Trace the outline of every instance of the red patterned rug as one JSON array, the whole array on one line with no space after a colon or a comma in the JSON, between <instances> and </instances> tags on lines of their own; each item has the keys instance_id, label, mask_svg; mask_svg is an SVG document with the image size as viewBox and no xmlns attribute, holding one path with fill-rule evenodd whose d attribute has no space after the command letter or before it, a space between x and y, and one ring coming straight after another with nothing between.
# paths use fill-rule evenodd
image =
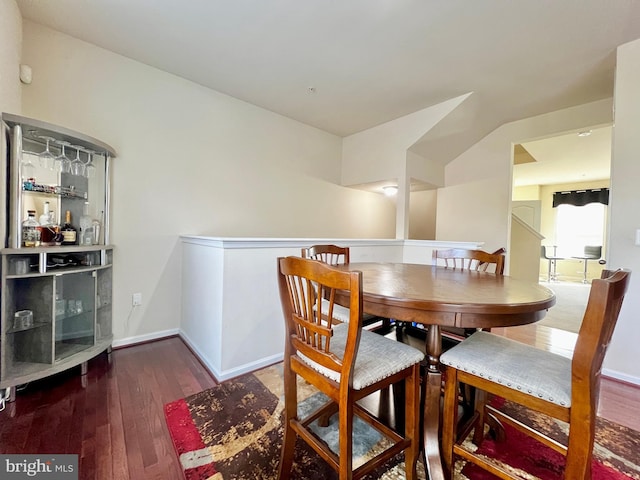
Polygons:
<instances>
[{"instance_id":1,"label":"red patterned rug","mask_svg":"<svg viewBox=\"0 0 640 480\"><path fill-rule=\"evenodd\" d=\"M538 478L542 480L559 480L564 478L564 456L554 450L542 445L532 438L509 426L504 425L506 441L499 442L487 437L476 452L491 458L497 463L515 473L529 472L533 476L525 478ZM640 478L640 433L606 420L599 418L597 423L592 474L592 480L636 480ZM493 405L518 420L545 433L554 439L566 445L568 432L568 424L531 411L519 405L499 399ZM472 464L462 465L462 477L476 480L493 480L497 478ZM467 448L472 447L468 442Z\"/></svg>"},{"instance_id":2,"label":"red patterned rug","mask_svg":"<svg viewBox=\"0 0 640 480\"><path fill-rule=\"evenodd\" d=\"M165 405L165 414L168 427L187 480L276 479L282 436L282 366L276 365L238 378L186 398ZM640 433L603 420L598 423L593 471L593 480L640 480ZM543 480L558 480L562 478L563 458L527 437L520 438L517 431L506 431L508 442L494 442L488 439L481 445L481 452L497 456L501 460L507 460L511 465L533 471ZM298 441L291 478L314 480L338 478L336 474L303 441ZM371 453L384 446L386 440L362 422L354 426L354 461L356 465L365 461ZM560 441L566 436L563 425L519 409L517 406L507 403L502 408L526 423L533 423ZM307 383L299 383L300 410L311 411L326 399ZM399 455L368 478L397 479L404 478L403 456ZM455 479L486 480L494 478L465 465L456 475ZM317 431L329 445L335 445L337 430L334 425L324 428L318 427ZM419 462L419 476L424 479L424 473Z\"/></svg>"}]
</instances>

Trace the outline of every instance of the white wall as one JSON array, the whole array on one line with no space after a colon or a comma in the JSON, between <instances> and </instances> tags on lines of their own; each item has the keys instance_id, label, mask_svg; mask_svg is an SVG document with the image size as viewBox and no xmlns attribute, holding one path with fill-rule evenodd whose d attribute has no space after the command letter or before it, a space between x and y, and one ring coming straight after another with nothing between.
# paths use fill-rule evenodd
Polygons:
<instances>
[{"instance_id":1,"label":"white wall","mask_svg":"<svg viewBox=\"0 0 640 480\"><path fill-rule=\"evenodd\" d=\"M436 223L436 240L485 241L487 251L503 247L509 248L509 236L511 212L512 156L513 144L595 125L601 125L612 121L611 98L510 123L496 129L445 167L445 187L438 190L438 199Z\"/></svg>"},{"instance_id":2,"label":"white wall","mask_svg":"<svg viewBox=\"0 0 640 480\"><path fill-rule=\"evenodd\" d=\"M447 187L439 189L437 215L436 240L446 240L454 236L461 241L479 239L485 240L487 251L505 244L509 227L507 217L496 216L495 210L509 213L510 196L504 191L511 192L512 144L613 122L612 98L503 125L448 165L445 170ZM616 78L615 101L616 114L613 141L609 233L608 267L613 268L624 266L640 272L640 248L633 245L635 230L640 227L640 222L634 212L640 211L640 195L637 187L640 170L637 155L640 145L637 130L640 123L640 93L636 87L640 82L640 40L619 48ZM632 280L631 289L625 301L615 334L605 359L605 375L640 384L640 365L636 360L637 340L640 336L640 299L638 295L638 274ZM473 227L465 230L458 227L459 222ZM484 206L489 214L483 218L481 213Z\"/></svg>"},{"instance_id":3,"label":"white wall","mask_svg":"<svg viewBox=\"0 0 640 480\"><path fill-rule=\"evenodd\" d=\"M624 378L637 382L640 375L640 364L637 357L638 343L640 336L640 246L634 245L635 232L640 226L640 191L638 184L640 177L640 163L637 158L640 147L640 138L638 131L640 122L640 39L618 48L615 88L615 120L613 132L613 148L611 177L609 247L609 268L625 267L632 270L631 282L605 362L605 373L619 372L632 378Z\"/></svg>"},{"instance_id":4,"label":"white wall","mask_svg":"<svg viewBox=\"0 0 640 480\"><path fill-rule=\"evenodd\" d=\"M112 145L119 154L113 163L112 242L116 246L114 258L114 335L119 343L178 328L181 302L180 287L181 260L178 238L179 234L199 234L223 236L304 236L360 238L394 238L394 208L382 196L340 186L342 139L54 31L25 20L23 27L23 61L33 66L33 84L23 87L23 114L74 129ZM141 291L144 305L132 310L131 294Z\"/></svg>"},{"instance_id":5,"label":"white wall","mask_svg":"<svg viewBox=\"0 0 640 480\"><path fill-rule=\"evenodd\" d=\"M344 138L342 161L342 185L358 185L392 179L401 179L407 169L407 150L435 125L449 114L469 95L467 94L446 101ZM435 175L440 179L441 173L435 168ZM423 171L428 174L433 172L427 168ZM436 180L433 184L440 184Z\"/></svg>"},{"instance_id":6,"label":"white wall","mask_svg":"<svg viewBox=\"0 0 640 480\"><path fill-rule=\"evenodd\" d=\"M438 186L443 184L444 176L442 164L436 159L426 159L408 150L431 129L460 105L471 94L466 94L346 137L343 141L342 160L342 185L363 185L382 182L395 183L398 187L396 198L396 238L406 240L409 236L410 180L413 176L423 182Z\"/></svg>"},{"instance_id":7,"label":"white wall","mask_svg":"<svg viewBox=\"0 0 640 480\"><path fill-rule=\"evenodd\" d=\"M0 112L5 112L19 114L21 113L21 92L19 76L19 67L21 59L22 41L22 22L20 13L15 0L0 0Z\"/></svg>"},{"instance_id":8,"label":"white wall","mask_svg":"<svg viewBox=\"0 0 640 480\"><path fill-rule=\"evenodd\" d=\"M180 334L219 382L282 360L285 332L277 286L277 257L300 254L300 249L315 244L322 243L323 239L301 238L292 239L266 238L216 238L197 236L182 236L183 275L182 280L183 298ZM323 241L349 247L351 262L397 262L431 264L433 248L478 248L477 244L453 243L449 244L414 240L362 239L357 240L330 238Z\"/></svg>"}]
</instances>

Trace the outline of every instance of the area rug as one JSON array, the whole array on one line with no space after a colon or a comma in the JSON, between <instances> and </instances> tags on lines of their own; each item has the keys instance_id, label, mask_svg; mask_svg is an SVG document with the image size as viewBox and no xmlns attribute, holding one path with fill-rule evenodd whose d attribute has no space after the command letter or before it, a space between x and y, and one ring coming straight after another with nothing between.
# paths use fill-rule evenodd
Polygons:
<instances>
[{"instance_id":1,"label":"area rug","mask_svg":"<svg viewBox=\"0 0 640 480\"><path fill-rule=\"evenodd\" d=\"M558 480L563 478L564 466L564 456L508 425L504 425L506 441L501 442L493 440L488 435L478 449L468 441L464 447L473 450L478 454L494 459L493 463L497 464L509 471L527 478L534 478L544 480ZM597 423L592 470L592 480L619 480L640 479L640 433L598 417ZM494 399L493 406L531 427L543 432L555 440L566 445L568 434L568 424L544 415L538 414L516 404L499 399ZM496 477L471 464L465 465L458 461L457 469L461 474L458 478L466 478L476 480L494 480Z\"/></svg>"},{"instance_id":2,"label":"area rug","mask_svg":"<svg viewBox=\"0 0 640 480\"><path fill-rule=\"evenodd\" d=\"M181 464L186 480L276 479L277 475L282 436L283 389L282 368L280 364L238 378L191 396L165 405L165 414L168 428ZM593 474L593 480L640 480L640 469L637 456L640 451L640 433L603 420L598 423ZM485 441L481 447L485 453L508 447L503 456L515 461L515 467L524 468L528 461L546 469L539 477L544 480L562 479L562 459L547 454L545 446L529 444L508 431L509 442ZM338 476L315 452L302 441L298 441L290 478L307 480L334 479ZM386 445L388 441L363 422L354 424L354 465L361 464ZM525 422L534 423L561 441L565 434L562 425L542 419L508 403L501 407ZM312 410L326 398L313 387L300 380L298 387L301 414ZM391 480L404 478L403 454L398 456L367 477ZM337 446L337 427L334 418L328 427L316 427L316 431L335 450ZM495 478L461 465L455 479L482 480ZM426 478L420 461L417 475L421 478ZM525 460L518 458L524 454Z\"/></svg>"}]
</instances>

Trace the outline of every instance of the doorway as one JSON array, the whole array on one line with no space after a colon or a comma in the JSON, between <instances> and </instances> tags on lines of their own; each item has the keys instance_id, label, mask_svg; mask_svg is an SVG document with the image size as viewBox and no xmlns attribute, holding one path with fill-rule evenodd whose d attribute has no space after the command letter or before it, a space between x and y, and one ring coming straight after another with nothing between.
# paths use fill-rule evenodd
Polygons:
<instances>
[{"instance_id":1,"label":"doorway","mask_svg":"<svg viewBox=\"0 0 640 480\"><path fill-rule=\"evenodd\" d=\"M576 191L590 189L609 188L610 180L611 148L611 125L578 132L573 132L539 140L523 142L514 147L512 206L518 207L523 202L540 202L540 222L539 233L543 236L542 245L556 247L560 252L565 246L559 244L566 235L558 224L558 209L553 207L553 193L560 191ZM583 263L579 260L570 258L557 264L558 277L561 281L582 282ZM598 263L592 261L593 265L589 264L589 278L599 277L601 268L591 268ZM545 278L548 265L541 257L540 262L540 278ZM606 255L606 229L602 241L603 255ZM568 258L577 253L566 248Z\"/></svg>"}]
</instances>

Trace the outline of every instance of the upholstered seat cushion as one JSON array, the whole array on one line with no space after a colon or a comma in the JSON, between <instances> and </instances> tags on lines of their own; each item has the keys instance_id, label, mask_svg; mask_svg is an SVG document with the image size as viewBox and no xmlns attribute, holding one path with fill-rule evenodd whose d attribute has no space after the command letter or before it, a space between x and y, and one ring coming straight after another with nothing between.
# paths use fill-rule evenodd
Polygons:
<instances>
[{"instance_id":1,"label":"upholstered seat cushion","mask_svg":"<svg viewBox=\"0 0 640 480\"><path fill-rule=\"evenodd\" d=\"M334 319L344 323L348 323L350 319L350 312L349 308L342 306L338 304L334 304L333 315ZM328 312L329 306L329 301L325 299L321 299L322 304L321 307L321 312ZM367 323L371 320L377 318L376 316L369 314L363 313L363 322ZM317 310L317 306L318 305L314 306L314 310Z\"/></svg>"},{"instance_id":2,"label":"upholstered seat cushion","mask_svg":"<svg viewBox=\"0 0 640 480\"><path fill-rule=\"evenodd\" d=\"M562 356L541 350L491 333L480 331L472 335L456 346L442 354L441 360L443 364L492 381L511 388L565 407L571 407L571 360Z\"/></svg>"},{"instance_id":3,"label":"upholstered seat cushion","mask_svg":"<svg viewBox=\"0 0 640 480\"><path fill-rule=\"evenodd\" d=\"M333 309L333 318L339 321L344 323L348 323L350 319L350 312L349 308L347 308L338 304L334 304ZM322 304L321 306L321 310L323 313L328 312L329 306L329 301L325 299L321 299Z\"/></svg>"},{"instance_id":4,"label":"upholstered seat cushion","mask_svg":"<svg viewBox=\"0 0 640 480\"><path fill-rule=\"evenodd\" d=\"M358 391L364 388L420 362L425 357L423 353L412 347L366 330L362 330L359 348L355 364L353 379L353 388ZM345 323L334 326L330 352L343 359L349 325ZM327 377L335 381L340 382L340 373L326 368L299 353L299 357L312 368Z\"/></svg>"}]
</instances>

